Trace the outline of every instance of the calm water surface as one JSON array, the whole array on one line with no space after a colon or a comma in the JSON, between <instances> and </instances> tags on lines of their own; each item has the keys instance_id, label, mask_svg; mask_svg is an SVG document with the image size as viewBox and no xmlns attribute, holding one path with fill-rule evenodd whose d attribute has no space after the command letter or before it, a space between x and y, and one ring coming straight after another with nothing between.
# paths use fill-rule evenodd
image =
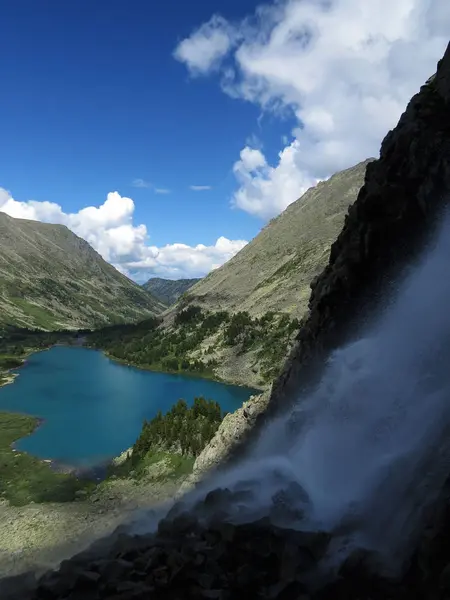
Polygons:
<instances>
[{"instance_id":1,"label":"calm water surface","mask_svg":"<svg viewBox=\"0 0 450 600\"><path fill-rule=\"evenodd\" d=\"M20 412L44 418L44 422L33 434L18 441L16 447L41 458L51 459L75 466L88 466L115 456L132 445L139 434L144 419L151 419L160 409L164 414L181 398L192 404L194 397L201 396L218 401L223 410L233 412L253 393L251 389L227 385L203 379L145 371L115 363L98 351L84 348L58 346L30 356L26 364L18 370L19 376L13 384L0 388L0 411Z\"/></svg>"}]
</instances>

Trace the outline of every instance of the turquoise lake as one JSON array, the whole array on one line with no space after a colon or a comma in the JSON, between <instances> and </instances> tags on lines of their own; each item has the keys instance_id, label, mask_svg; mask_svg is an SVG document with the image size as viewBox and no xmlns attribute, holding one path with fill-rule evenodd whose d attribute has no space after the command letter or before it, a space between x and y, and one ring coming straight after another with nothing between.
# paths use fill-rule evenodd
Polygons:
<instances>
[{"instance_id":1,"label":"turquoise lake","mask_svg":"<svg viewBox=\"0 0 450 600\"><path fill-rule=\"evenodd\" d=\"M73 466L91 466L117 455L132 445L141 431L143 420L153 418L159 409L165 414L181 397L190 405L196 397L200 396L217 401L224 411L233 412L255 391L247 388L232 386L204 379L146 371L113 362L98 351L86 348L57 346L30 356L24 366L17 370L19 374L14 383L0 388L0 411L16 412L36 416L44 420L40 427L31 435L18 441L15 447L41 458L54 460Z\"/></svg>"}]
</instances>

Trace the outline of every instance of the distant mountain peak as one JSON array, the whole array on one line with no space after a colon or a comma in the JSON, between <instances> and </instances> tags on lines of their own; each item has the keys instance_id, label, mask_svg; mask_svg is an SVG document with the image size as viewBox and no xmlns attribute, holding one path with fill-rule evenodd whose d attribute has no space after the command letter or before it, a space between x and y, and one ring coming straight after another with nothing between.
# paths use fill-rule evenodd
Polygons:
<instances>
[{"instance_id":1,"label":"distant mountain peak","mask_svg":"<svg viewBox=\"0 0 450 600\"><path fill-rule=\"evenodd\" d=\"M167 306L170 306L176 302L179 298L184 293L200 280L200 278L171 280L163 278L155 277L148 280L142 287L149 292L156 298Z\"/></svg>"}]
</instances>

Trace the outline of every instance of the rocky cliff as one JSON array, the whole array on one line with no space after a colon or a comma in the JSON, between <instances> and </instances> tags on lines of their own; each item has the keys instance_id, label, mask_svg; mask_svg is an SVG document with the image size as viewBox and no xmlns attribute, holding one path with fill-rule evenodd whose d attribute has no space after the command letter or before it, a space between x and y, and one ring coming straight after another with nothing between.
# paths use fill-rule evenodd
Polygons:
<instances>
[{"instance_id":1,"label":"rocky cliff","mask_svg":"<svg viewBox=\"0 0 450 600\"><path fill-rule=\"evenodd\" d=\"M389 280L418 255L434 229L437 221L450 200L450 45L439 63L437 71L410 101L396 128L388 133L381 146L380 158L368 165L364 184L355 203L350 207L343 229L331 248L329 263L312 285L308 316L300 330L295 347L283 373L274 385L270 403L275 409L287 402L314 370L313 366L322 364L324 356L342 343L354 331L367 309L372 309L389 284Z\"/></svg>"},{"instance_id":2,"label":"rocky cliff","mask_svg":"<svg viewBox=\"0 0 450 600\"><path fill-rule=\"evenodd\" d=\"M303 317L307 309L311 281L327 264L331 244L341 230L348 207L354 202L363 183L367 164L373 159L368 159L348 169L338 172L328 179L311 188L277 217L271 220L253 240L231 259L190 288L183 297L183 306L198 305L208 310L248 311L250 315L259 317L269 311L285 312L295 317Z\"/></svg>"},{"instance_id":3,"label":"rocky cliff","mask_svg":"<svg viewBox=\"0 0 450 600\"><path fill-rule=\"evenodd\" d=\"M302 387L312 384L319 373L325 357L354 333L367 311L375 307L395 274L418 254L431 234L443 208L450 202L450 77L450 48L438 65L437 71L410 101L396 128L388 133L381 146L380 158L367 164L364 183L354 204L350 206L342 231L331 247L329 262L320 275L312 282L309 310L302 322L299 334L281 375L274 383L264 410L258 410L251 427L245 426L247 421L243 411L234 414L238 421L231 436L225 421L210 444L196 461L194 481L198 481L214 466L223 468L228 460L239 460L247 445L273 414L289 405L293 395L298 393ZM303 302L303 294L299 294L299 302ZM214 454L221 458L216 461ZM258 399L256 406L262 405Z\"/></svg>"}]
</instances>

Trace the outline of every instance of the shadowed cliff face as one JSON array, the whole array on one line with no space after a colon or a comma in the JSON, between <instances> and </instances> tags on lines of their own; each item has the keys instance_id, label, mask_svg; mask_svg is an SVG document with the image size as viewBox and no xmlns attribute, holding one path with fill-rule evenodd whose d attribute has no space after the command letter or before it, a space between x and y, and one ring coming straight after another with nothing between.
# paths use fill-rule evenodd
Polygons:
<instances>
[{"instance_id":1,"label":"shadowed cliff face","mask_svg":"<svg viewBox=\"0 0 450 600\"><path fill-rule=\"evenodd\" d=\"M367 166L365 181L356 201L350 208L342 231L331 249L329 264L313 283L309 306L310 312L301 329L294 349L281 376L274 385L270 404L273 410L289 401L312 371L314 366L322 362L324 357L344 342L361 318L365 307L371 308L393 277L404 264L414 259L423 247L427 236L431 233L442 208L450 201L450 45L438 66L437 72L411 100L395 129L388 133L382 144L380 158Z\"/></svg>"}]
</instances>

